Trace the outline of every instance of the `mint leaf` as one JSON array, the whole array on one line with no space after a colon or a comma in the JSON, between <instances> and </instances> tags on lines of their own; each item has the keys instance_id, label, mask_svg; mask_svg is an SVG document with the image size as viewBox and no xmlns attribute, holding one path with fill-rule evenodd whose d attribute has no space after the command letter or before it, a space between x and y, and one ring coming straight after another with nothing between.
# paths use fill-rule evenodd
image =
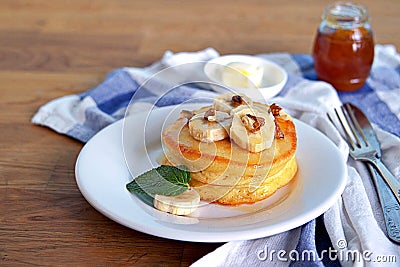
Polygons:
<instances>
[{"instance_id":1,"label":"mint leaf","mask_svg":"<svg viewBox=\"0 0 400 267\"><path fill-rule=\"evenodd\" d=\"M190 187L188 183L191 177L188 169L184 166L175 167L175 166L162 165L138 176L131 182L126 185L127 190L133 193L144 195L148 195L153 197L157 194L161 195L174 196L181 194L187 190Z\"/></svg>"}]
</instances>

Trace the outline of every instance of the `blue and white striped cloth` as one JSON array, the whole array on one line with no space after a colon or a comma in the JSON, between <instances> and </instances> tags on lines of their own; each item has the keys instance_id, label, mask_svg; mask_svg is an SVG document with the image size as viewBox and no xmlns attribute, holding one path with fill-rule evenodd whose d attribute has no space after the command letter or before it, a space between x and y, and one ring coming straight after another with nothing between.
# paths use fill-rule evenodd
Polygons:
<instances>
[{"instance_id":1,"label":"blue and white striped cloth","mask_svg":"<svg viewBox=\"0 0 400 267\"><path fill-rule=\"evenodd\" d=\"M346 188L338 202L322 216L298 228L270 237L253 240L229 242L201 259L193 266L259 266L267 264L275 266L356 266L374 266L374 256L395 255L400 262L400 248L386 238L382 214L373 185L363 164L348 160L348 180ZM45 126L84 142L88 140L104 127L124 117L125 114L150 107L154 104L158 106L174 105L193 99L212 97L216 94L199 83L185 83L189 81L204 81L202 74L193 68L179 70L178 66L187 63L206 61L220 55L213 48L193 53L176 53L166 52L161 60L146 68L120 68L109 73L103 82L96 87L82 94L66 96L52 101L42 106L32 119L33 123ZM400 56L392 45L376 45L374 64L366 85L357 91L348 93L338 93L328 84L316 80L312 57L305 54L295 54L279 53L257 55L276 62L288 71L289 79L281 93L272 101L277 102L297 118L306 122L327 135L341 150L346 157L348 151L344 141L326 118L326 114L342 102L350 102L361 108L374 124L382 145L383 159L396 177L400 177L400 74ZM371 261L363 259L354 262L338 257L330 257L311 258L304 261L283 261L276 258L260 258L257 252L266 248L272 250L297 251L300 255L304 251L313 251L321 256L329 248L340 252L347 251L372 252ZM175 66L174 70L148 82L148 78L171 66ZM176 89L168 91L172 86Z\"/></svg>"}]
</instances>

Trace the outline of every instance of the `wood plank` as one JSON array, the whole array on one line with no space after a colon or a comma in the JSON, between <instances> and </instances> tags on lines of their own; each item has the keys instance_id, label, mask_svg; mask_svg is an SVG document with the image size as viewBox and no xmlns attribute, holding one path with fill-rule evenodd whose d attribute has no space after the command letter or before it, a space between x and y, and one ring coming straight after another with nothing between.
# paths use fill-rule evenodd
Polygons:
<instances>
[{"instance_id":1,"label":"wood plank","mask_svg":"<svg viewBox=\"0 0 400 267\"><path fill-rule=\"evenodd\" d=\"M219 247L222 243L212 244L174 241L155 237L132 230L113 222L94 209L84 198L76 185L74 170L76 159L83 144L77 141L43 127L32 125L31 118L40 106L57 97L81 93L101 83L107 73L116 68L129 66L144 67L161 58L165 51L197 51L211 46L222 54L233 53L255 54L273 52L309 53L323 8L331 0L277 1L273 0L227 1L173 0L169 1L87 0L54 1L42 0L1 0L0 5L0 266L7 266L118 266L122 265L153 266L187 266L209 252ZM400 50L400 15L400 0L375 1L371 0L359 0L369 7L376 43L392 43Z\"/></svg>"}]
</instances>

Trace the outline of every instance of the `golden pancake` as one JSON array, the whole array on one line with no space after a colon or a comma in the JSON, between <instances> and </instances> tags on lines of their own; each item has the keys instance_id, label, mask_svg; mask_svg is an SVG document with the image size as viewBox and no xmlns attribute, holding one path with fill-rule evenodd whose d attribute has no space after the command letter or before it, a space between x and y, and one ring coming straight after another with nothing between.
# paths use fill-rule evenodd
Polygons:
<instances>
[{"instance_id":1,"label":"golden pancake","mask_svg":"<svg viewBox=\"0 0 400 267\"><path fill-rule=\"evenodd\" d=\"M253 187L251 184L247 185L225 186L212 183L207 184L199 181L193 177L190 181L190 185L198 191L203 201L212 202L225 205L251 204L264 199L270 196L280 188L288 184L294 177L297 171L297 164L295 158L293 158L279 172L271 176L267 176L262 183Z\"/></svg>"},{"instance_id":2,"label":"golden pancake","mask_svg":"<svg viewBox=\"0 0 400 267\"><path fill-rule=\"evenodd\" d=\"M252 203L264 199L272 194L280 187L287 184L295 175L297 168L295 157L297 142L296 130L292 119L289 115L275 116L275 122L283 134L285 138L274 138L271 147L257 153L241 148L228 138L218 141L206 143L198 141L191 136L186 118L182 116L166 129L163 132L162 136L165 154L165 163L176 165L186 165L191 172L192 177L190 184L198 190L203 200L228 205L236 205L244 203ZM269 106L255 102L258 108L263 108L267 110ZM195 112L203 112L209 106Z\"/></svg>"}]
</instances>

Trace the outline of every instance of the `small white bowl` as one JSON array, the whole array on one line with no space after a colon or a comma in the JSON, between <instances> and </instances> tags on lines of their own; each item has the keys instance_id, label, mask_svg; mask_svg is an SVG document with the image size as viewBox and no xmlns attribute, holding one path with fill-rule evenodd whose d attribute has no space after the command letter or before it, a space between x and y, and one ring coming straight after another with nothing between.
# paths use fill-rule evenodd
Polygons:
<instances>
[{"instance_id":1,"label":"small white bowl","mask_svg":"<svg viewBox=\"0 0 400 267\"><path fill-rule=\"evenodd\" d=\"M278 94L286 83L288 78L286 71L281 67L275 63L258 57L246 55L225 55L213 59L206 63L203 70L208 79L211 81L211 86L216 92L225 93L231 92L233 93L244 94L255 100L261 101L270 99ZM255 87L249 88L240 88L229 86L223 83L222 74L223 72L230 63L244 63L244 64L261 66L263 69L263 74L261 84L259 88Z\"/></svg>"}]
</instances>

